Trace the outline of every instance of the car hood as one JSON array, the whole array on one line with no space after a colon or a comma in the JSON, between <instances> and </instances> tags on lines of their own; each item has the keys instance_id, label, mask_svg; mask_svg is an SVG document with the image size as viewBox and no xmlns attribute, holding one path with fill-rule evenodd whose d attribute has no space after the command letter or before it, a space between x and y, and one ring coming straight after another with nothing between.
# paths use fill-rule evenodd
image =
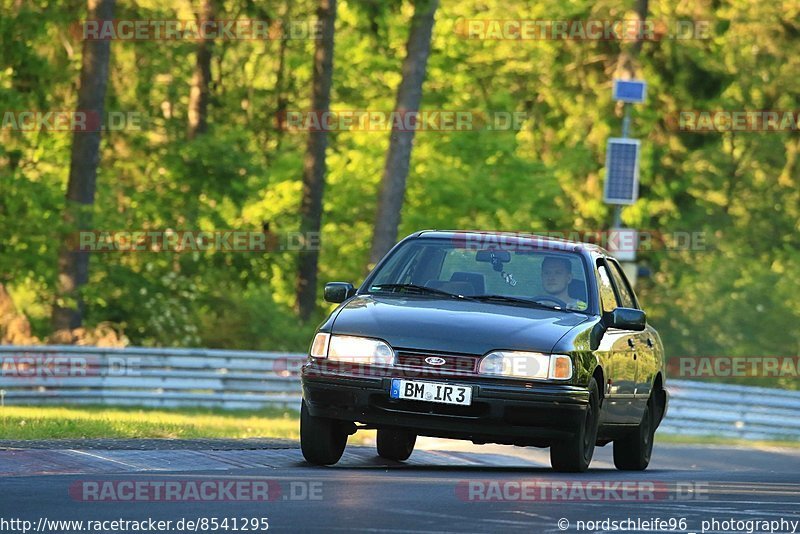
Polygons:
<instances>
[{"instance_id":1,"label":"car hood","mask_svg":"<svg viewBox=\"0 0 800 534\"><path fill-rule=\"evenodd\" d=\"M362 295L347 302L339 311L332 325L332 333L364 336L382 339L395 348L414 349L471 354L483 354L494 349L527 350L549 352L560 338L575 326L587 320L587 316L583 314L510 305L444 298Z\"/></svg>"}]
</instances>

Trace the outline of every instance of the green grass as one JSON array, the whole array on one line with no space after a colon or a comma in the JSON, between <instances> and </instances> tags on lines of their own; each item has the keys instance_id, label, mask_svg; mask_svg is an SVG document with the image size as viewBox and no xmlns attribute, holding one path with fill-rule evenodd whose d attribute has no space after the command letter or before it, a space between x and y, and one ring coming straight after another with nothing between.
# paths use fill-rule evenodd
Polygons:
<instances>
[{"instance_id":1,"label":"green grass","mask_svg":"<svg viewBox=\"0 0 800 534\"><path fill-rule=\"evenodd\" d=\"M716 445L739 446L754 448L775 447L785 447L800 448L800 442L796 441L766 440L745 440L741 439L712 436L686 436L670 434L656 433L656 442L672 444L703 445Z\"/></svg>"},{"instance_id":2,"label":"green grass","mask_svg":"<svg viewBox=\"0 0 800 534\"><path fill-rule=\"evenodd\" d=\"M297 439L299 435L299 415L296 411L279 409L247 410L178 409L116 408L102 406L68 407L6 407L0 408L0 439L19 439L23 440L52 439L111 438L245 438L264 437Z\"/></svg>"},{"instance_id":3,"label":"green grass","mask_svg":"<svg viewBox=\"0 0 800 534\"><path fill-rule=\"evenodd\" d=\"M251 410L224 410L193 408L164 409L93 406L71 407L9 407L0 407L0 439L34 440L42 439L125 438L250 438L261 437L299 439L299 413L293 410L273 409ZM750 441L710 436L683 436L658 433L655 440L660 443L700 445L704 444L744 446L757 448L768 447L800 447L800 443L795 441ZM349 439L351 444L374 443L375 431L360 431Z\"/></svg>"}]
</instances>

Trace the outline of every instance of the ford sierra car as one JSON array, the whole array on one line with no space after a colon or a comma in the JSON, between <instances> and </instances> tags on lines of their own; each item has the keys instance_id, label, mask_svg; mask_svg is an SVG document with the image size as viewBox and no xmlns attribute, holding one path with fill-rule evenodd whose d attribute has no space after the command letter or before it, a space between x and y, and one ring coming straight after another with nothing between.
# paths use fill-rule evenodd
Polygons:
<instances>
[{"instance_id":1,"label":"ford sierra car","mask_svg":"<svg viewBox=\"0 0 800 534\"><path fill-rule=\"evenodd\" d=\"M377 454L389 460L404 461L411 455L418 435L467 440L477 444L496 443L549 448L552 467L557 471L578 472L588 469L595 447L612 444L614 463L621 470L645 470L650 462L654 433L666 412L668 403L662 342L656 330L651 326L621 265L606 250L594 245L532 235L455 231L420 231L402 240L381 260L358 288L347 282L331 282L324 287L324 299L338 305L315 333L306 364L302 366L301 447L305 459L312 464L332 465L341 458L349 435L363 429L377 429Z\"/></svg>"}]
</instances>

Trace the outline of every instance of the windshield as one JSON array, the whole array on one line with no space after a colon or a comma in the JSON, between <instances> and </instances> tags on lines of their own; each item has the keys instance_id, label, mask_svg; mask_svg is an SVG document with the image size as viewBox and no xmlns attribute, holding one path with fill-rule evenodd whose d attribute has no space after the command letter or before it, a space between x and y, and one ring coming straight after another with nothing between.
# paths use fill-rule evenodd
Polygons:
<instances>
[{"instance_id":1,"label":"windshield","mask_svg":"<svg viewBox=\"0 0 800 534\"><path fill-rule=\"evenodd\" d=\"M430 298L449 298L453 295L486 301L583 311L589 310L586 270L581 256L576 253L528 248L520 250L497 248L477 249L445 239L428 239L422 238L405 242L374 274L366 290L370 293L401 293L405 295L418 295Z\"/></svg>"}]
</instances>

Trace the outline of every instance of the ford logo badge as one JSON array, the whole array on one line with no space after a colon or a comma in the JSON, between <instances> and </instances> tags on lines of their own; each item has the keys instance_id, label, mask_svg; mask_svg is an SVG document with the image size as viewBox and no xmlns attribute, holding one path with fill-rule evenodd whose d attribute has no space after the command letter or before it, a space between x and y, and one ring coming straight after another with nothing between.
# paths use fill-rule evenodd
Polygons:
<instances>
[{"instance_id":1,"label":"ford logo badge","mask_svg":"<svg viewBox=\"0 0 800 534\"><path fill-rule=\"evenodd\" d=\"M428 365L439 366L443 365L447 362L444 358L438 357L428 357L424 360Z\"/></svg>"}]
</instances>

